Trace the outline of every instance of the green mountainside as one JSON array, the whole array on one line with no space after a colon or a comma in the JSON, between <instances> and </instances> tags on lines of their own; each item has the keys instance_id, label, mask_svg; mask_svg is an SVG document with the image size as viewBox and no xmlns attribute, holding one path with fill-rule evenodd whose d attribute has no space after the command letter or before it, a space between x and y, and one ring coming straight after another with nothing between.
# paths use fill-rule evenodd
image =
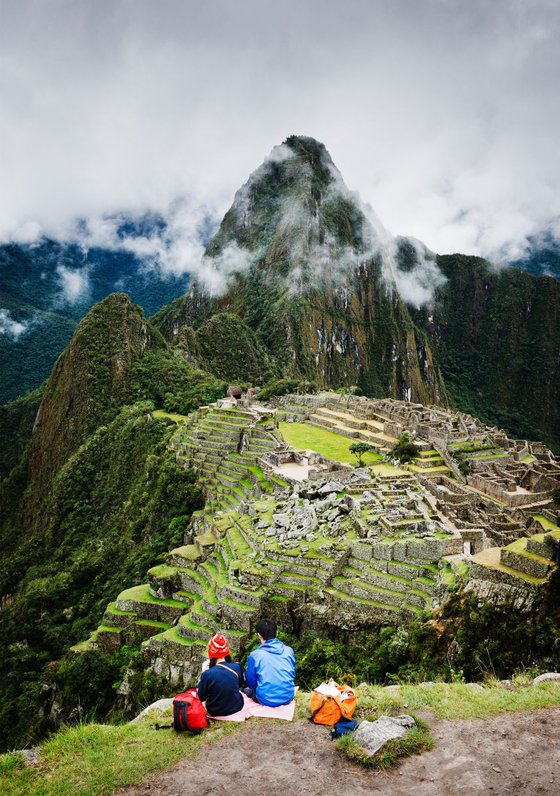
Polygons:
<instances>
[{"instance_id":1,"label":"green mountainside","mask_svg":"<svg viewBox=\"0 0 560 796\"><path fill-rule=\"evenodd\" d=\"M487 423L505 428L518 437L545 440L556 452L560 449L560 282L550 277L535 277L514 268L497 269L479 258L451 255L438 257L438 265L447 278L446 283L437 290L432 308L413 313L418 324L427 330L435 357L440 366L452 404L481 418Z\"/></svg>"},{"instance_id":2,"label":"green mountainside","mask_svg":"<svg viewBox=\"0 0 560 796\"><path fill-rule=\"evenodd\" d=\"M310 380L324 387L356 387L364 395L394 397L460 407L503 427L515 435L544 440L560 451L560 404L556 398L560 384L560 284L550 277L537 277L512 268L497 269L482 259L462 255L434 256L407 239L393 240L365 215L356 196L348 190L323 145L311 139L293 136L274 152L239 191L207 250L207 269L212 276L207 284L192 285L187 295L162 308L152 319L168 340L184 350L195 350L191 331L224 314L239 316L264 348L283 377ZM432 284L432 298L419 308L402 300L394 280L414 278L420 284L435 271L439 276ZM209 358L204 364L212 370L213 364Z\"/></svg>"},{"instance_id":3,"label":"green mountainside","mask_svg":"<svg viewBox=\"0 0 560 796\"><path fill-rule=\"evenodd\" d=\"M9 330L0 330L0 404L10 401L39 386L47 379L57 358L70 340L77 324L92 306L116 290L125 291L150 314L184 291L188 285L189 275L165 274L128 251L103 249L96 247L85 249L79 244L58 242L44 238L33 244L0 244L0 312L7 312L11 321L21 326L18 334L11 334ZM133 222L122 224L123 234L152 234L156 220L147 219L135 231ZM67 296L64 291L65 279L80 286L79 294Z\"/></svg>"},{"instance_id":4,"label":"green mountainside","mask_svg":"<svg viewBox=\"0 0 560 796\"><path fill-rule=\"evenodd\" d=\"M139 578L173 543L178 544L189 514L202 503L192 472L179 467L167 444L172 428L168 419L154 415L154 404L187 411L224 394L225 384L196 368L171 348L124 294L114 294L95 306L79 325L70 344L59 359L44 389L1 408L0 421L8 433L2 437L2 462L9 475L0 482L0 543L3 553L0 568L0 638L2 746L10 745L17 738L22 745L52 725L52 717L41 716L41 681L48 663L57 659L99 621L107 601L127 583ZM31 709L35 718L30 724L25 718ZM107 677L117 678L119 668Z\"/></svg>"},{"instance_id":5,"label":"green mountainside","mask_svg":"<svg viewBox=\"0 0 560 796\"><path fill-rule=\"evenodd\" d=\"M235 650L247 649L259 610L275 615L305 649L307 633L328 635L327 644L383 646L383 625L409 634L408 654L393 664L380 662L375 678L421 664L432 675L451 670L427 660L417 639L432 637L423 622L472 576L482 601L522 600L555 617L560 530L557 500L560 465L544 445L513 441L474 417L559 445L559 283L457 255L437 258L410 240L395 240L368 218L320 143L295 135L275 150L239 191L206 253L206 278L149 318L123 293L111 293L81 320L43 387L0 408L0 744L3 748L32 742L70 717L128 710L178 679L193 679L210 631L229 628ZM420 308L402 300L398 282L434 293ZM542 652L554 635L553 624L527 625L525 641L540 626L539 660L554 660ZM352 441L370 444L363 471L353 469ZM460 626L472 603L460 597L449 622ZM247 388L257 386L274 403L254 408ZM245 398L220 405L229 385L242 386ZM411 447L411 460L402 468L394 457ZM303 481L291 478L292 468L307 467ZM480 612L475 603L470 621L476 625ZM124 688L116 700L113 683Z\"/></svg>"}]
</instances>

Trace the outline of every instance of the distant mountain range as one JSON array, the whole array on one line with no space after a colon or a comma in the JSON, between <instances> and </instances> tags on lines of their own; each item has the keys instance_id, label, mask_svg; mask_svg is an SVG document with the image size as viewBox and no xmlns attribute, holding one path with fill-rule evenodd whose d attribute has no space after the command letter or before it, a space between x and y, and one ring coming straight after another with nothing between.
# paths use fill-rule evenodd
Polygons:
<instances>
[{"instance_id":1,"label":"distant mountain range","mask_svg":"<svg viewBox=\"0 0 560 796\"><path fill-rule=\"evenodd\" d=\"M115 291L125 292L150 315L187 289L189 275L166 274L154 267L147 268L145 261L128 251L97 248L84 249L76 244L65 244L44 238L36 245L7 244L0 247L0 404L12 400L43 383L48 377L56 359L70 340L77 323L93 305Z\"/></svg>"},{"instance_id":2,"label":"distant mountain range","mask_svg":"<svg viewBox=\"0 0 560 796\"><path fill-rule=\"evenodd\" d=\"M525 256L511 262L510 265L514 267L520 268L534 275L543 276L551 276L560 281L560 242L549 233L528 238L528 248Z\"/></svg>"}]
</instances>

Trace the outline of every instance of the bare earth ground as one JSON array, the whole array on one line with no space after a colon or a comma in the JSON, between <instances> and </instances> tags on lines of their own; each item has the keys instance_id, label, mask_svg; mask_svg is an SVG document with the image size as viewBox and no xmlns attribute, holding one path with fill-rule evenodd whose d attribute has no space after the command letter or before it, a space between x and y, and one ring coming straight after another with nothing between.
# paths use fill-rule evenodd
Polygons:
<instances>
[{"instance_id":1,"label":"bare earth ground","mask_svg":"<svg viewBox=\"0 0 560 796\"><path fill-rule=\"evenodd\" d=\"M432 751L406 760L391 772L366 771L349 762L330 740L327 729L299 720L291 724L253 718L234 735L203 748L197 757L181 761L171 769L155 776L138 787L119 791L119 796L182 796L186 794L221 796L316 796L325 794L355 796L382 794L388 796L471 796L483 794L535 796L560 794L560 708L503 715L491 719L442 721L426 715L436 745Z\"/></svg>"}]
</instances>

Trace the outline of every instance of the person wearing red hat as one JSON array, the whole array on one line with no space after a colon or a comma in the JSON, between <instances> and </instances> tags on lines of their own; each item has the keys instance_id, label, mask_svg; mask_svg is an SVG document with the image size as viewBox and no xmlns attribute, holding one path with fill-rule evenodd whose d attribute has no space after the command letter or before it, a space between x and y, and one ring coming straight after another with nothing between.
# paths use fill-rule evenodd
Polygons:
<instances>
[{"instance_id":1,"label":"person wearing red hat","mask_svg":"<svg viewBox=\"0 0 560 796\"><path fill-rule=\"evenodd\" d=\"M218 632L210 640L208 646L209 665L207 670L202 673L198 686L198 694L201 701L205 702L207 713L211 716L226 716L238 712L243 708L244 702L240 689L245 683L243 670L240 664L232 661L228 643L225 637Z\"/></svg>"}]
</instances>

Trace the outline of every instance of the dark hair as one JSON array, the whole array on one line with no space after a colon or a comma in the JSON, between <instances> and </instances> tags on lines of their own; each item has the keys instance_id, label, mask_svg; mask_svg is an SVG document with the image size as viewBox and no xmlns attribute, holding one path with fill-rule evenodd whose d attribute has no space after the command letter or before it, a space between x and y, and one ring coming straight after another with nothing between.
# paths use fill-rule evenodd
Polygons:
<instances>
[{"instance_id":1,"label":"dark hair","mask_svg":"<svg viewBox=\"0 0 560 796\"><path fill-rule=\"evenodd\" d=\"M275 638L277 634L277 626L275 622L269 619L263 618L258 621L255 627L255 632L260 635L266 641Z\"/></svg>"},{"instance_id":2,"label":"dark hair","mask_svg":"<svg viewBox=\"0 0 560 796\"><path fill-rule=\"evenodd\" d=\"M209 659L209 668L211 668L216 665L216 664L218 660L217 658L213 658ZM232 662L232 658L230 654L229 654L224 657L225 662L230 663Z\"/></svg>"}]
</instances>

